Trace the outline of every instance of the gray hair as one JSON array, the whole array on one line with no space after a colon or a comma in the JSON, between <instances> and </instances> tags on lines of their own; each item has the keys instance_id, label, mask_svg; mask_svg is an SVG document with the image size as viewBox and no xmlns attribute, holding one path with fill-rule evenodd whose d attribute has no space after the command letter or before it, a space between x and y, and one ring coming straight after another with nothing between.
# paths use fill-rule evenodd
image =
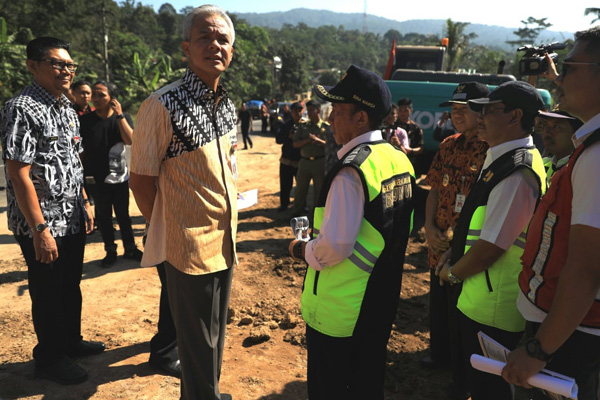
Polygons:
<instances>
[{"instance_id":1,"label":"gray hair","mask_svg":"<svg viewBox=\"0 0 600 400\"><path fill-rule=\"evenodd\" d=\"M214 15L221 17L227 24L230 30L231 41L231 45L233 45L235 41L235 32L232 20L222 8L218 6L209 4L205 4L194 9L187 14L184 20L183 25L183 37L184 41L189 41L193 25L194 20L197 16L201 16L206 17Z\"/></svg>"}]
</instances>

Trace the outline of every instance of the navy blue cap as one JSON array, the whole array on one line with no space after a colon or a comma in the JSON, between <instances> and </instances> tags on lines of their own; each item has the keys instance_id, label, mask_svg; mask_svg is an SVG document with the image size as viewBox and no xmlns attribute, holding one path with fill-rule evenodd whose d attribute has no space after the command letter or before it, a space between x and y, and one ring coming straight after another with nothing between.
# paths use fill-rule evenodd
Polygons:
<instances>
[{"instance_id":1,"label":"navy blue cap","mask_svg":"<svg viewBox=\"0 0 600 400\"><path fill-rule=\"evenodd\" d=\"M319 98L334 103L350 103L362 105L371 120L381 122L385 116L389 113L392 105L390 90L381 77L375 73L354 65L351 65L342 78L335 86L330 86L314 85L313 89Z\"/></svg>"},{"instance_id":2,"label":"navy blue cap","mask_svg":"<svg viewBox=\"0 0 600 400\"><path fill-rule=\"evenodd\" d=\"M464 82L459 84L453 93L452 99L448 101L439 104L439 107L446 107L452 104L459 104L466 105L469 100L483 98L488 96L490 92L489 88L484 84L478 82L472 81L474 82Z\"/></svg>"},{"instance_id":3,"label":"navy blue cap","mask_svg":"<svg viewBox=\"0 0 600 400\"><path fill-rule=\"evenodd\" d=\"M515 108L521 109L528 114L536 116L539 110L544 109L544 102L535 87L523 81L509 81L500 85L490 93L488 97L468 101L469 108L476 112L480 112L486 104L492 104L502 102Z\"/></svg>"}]
</instances>

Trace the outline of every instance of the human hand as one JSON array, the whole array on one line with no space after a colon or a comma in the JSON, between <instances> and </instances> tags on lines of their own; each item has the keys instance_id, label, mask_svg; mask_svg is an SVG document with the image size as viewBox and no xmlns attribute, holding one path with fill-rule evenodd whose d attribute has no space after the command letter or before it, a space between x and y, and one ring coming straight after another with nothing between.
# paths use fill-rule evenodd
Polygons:
<instances>
[{"instance_id":1,"label":"human hand","mask_svg":"<svg viewBox=\"0 0 600 400\"><path fill-rule=\"evenodd\" d=\"M450 245L449 240L443 232L439 229L432 223L425 225L425 231L427 242L430 248L436 253L441 253L447 250Z\"/></svg>"},{"instance_id":2,"label":"human hand","mask_svg":"<svg viewBox=\"0 0 600 400\"><path fill-rule=\"evenodd\" d=\"M304 253L306 244L307 243L298 239L294 239L289 243L288 250L293 259L297 261L304 261ZM300 246L300 253L301 259L298 255L294 248L296 245Z\"/></svg>"},{"instance_id":3,"label":"human hand","mask_svg":"<svg viewBox=\"0 0 600 400\"><path fill-rule=\"evenodd\" d=\"M49 264L55 261L58 257L58 251L55 239L50 232L47 227L44 231L40 232L33 232L33 240L34 248L36 256L36 260L40 262L45 264Z\"/></svg>"},{"instance_id":4,"label":"human hand","mask_svg":"<svg viewBox=\"0 0 600 400\"><path fill-rule=\"evenodd\" d=\"M440 125L442 125L450 118L450 114L448 112L444 112L441 117L440 121Z\"/></svg>"},{"instance_id":5,"label":"human hand","mask_svg":"<svg viewBox=\"0 0 600 400\"><path fill-rule=\"evenodd\" d=\"M395 136L392 136L390 139L390 144L394 145L395 147L402 148L400 140Z\"/></svg>"},{"instance_id":6,"label":"human hand","mask_svg":"<svg viewBox=\"0 0 600 400\"><path fill-rule=\"evenodd\" d=\"M554 82L559 75L556 68L556 65L548 53L545 53L544 58L548 65L548 71L545 73L540 75Z\"/></svg>"},{"instance_id":7,"label":"human hand","mask_svg":"<svg viewBox=\"0 0 600 400\"><path fill-rule=\"evenodd\" d=\"M122 114L122 107L118 100L113 98L110 102L110 105L114 112L118 115Z\"/></svg>"},{"instance_id":8,"label":"human hand","mask_svg":"<svg viewBox=\"0 0 600 400\"><path fill-rule=\"evenodd\" d=\"M527 388L531 388L531 385L526 381L531 377L540 371L546 364L545 362L532 357L526 351L525 347L520 347L509 353L507 363L502 372L502 376L506 382Z\"/></svg>"},{"instance_id":9,"label":"human hand","mask_svg":"<svg viewBox=\"0 0 600 400\"><path fill-rule=\"evenodd\" d=\"M444 282L450 282L448 278L448 270L451 265L451 249L447 249L441 256L436 267L435 274L437 276L440 278L440 286L444 286Z\"/></svg>"},{"instance_id":10,"label":"human hand","mask_svg":"<svg viewBox=\"0 0 600 400\"><path fill-rule=\"evenodd\" d=\"M89 201L85 203L85 211L87 212L88 218L85 223L86 223L86 234L89 234L93 232L94 228L94 214L91 206L89 202Z\"/></svg>"}]
</instances>

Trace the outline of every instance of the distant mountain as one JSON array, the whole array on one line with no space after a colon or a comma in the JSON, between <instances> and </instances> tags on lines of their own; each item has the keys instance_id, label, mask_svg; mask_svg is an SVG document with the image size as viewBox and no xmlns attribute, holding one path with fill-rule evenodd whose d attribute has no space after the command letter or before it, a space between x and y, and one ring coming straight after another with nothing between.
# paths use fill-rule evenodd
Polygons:
<instances>
[{"instance_id":1,"label":"distant mountain","mask_svg":"<svg viewBox=\"0 0 600 400\"><path fill-rule=\"evenodd\" d=\"M254 13L237 13L237 17L245 19L250 25L279 29L285 24L297 25L299 23L303 23L310 27L317 27L327 25L342 26L347 30L358 30L362 31L364 23L363 13L340 13L324 10L317 10L302 8L298 8L284 12ZM366 23L367 31L382 35L392 28L403 34L411 33L443 35L446 24L446 20L429 20L431 19L400 21L367 14ZM475 32L478 36L473 43L487 46L491 48L501 48L509 51L512 47L505 42L518 39L513 33L517 28L510 28L472 23L464 30L468 33ZM555 41L562 41L573 38L573 33L546 30L541 32L535 44L548 43Z\"/></svg>"}]
</instances>

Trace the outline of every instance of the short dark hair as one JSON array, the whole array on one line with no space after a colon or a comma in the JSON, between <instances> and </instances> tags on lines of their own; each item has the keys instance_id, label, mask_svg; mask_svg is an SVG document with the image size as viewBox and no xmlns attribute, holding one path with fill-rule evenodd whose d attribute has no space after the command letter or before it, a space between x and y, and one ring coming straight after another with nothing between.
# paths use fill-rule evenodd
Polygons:
<instances>
[{"instance_id":1,"label":"short dark hair","mask_svg":"<svg viewBox=\"0 0 600 400\"><path fill-rule=\"evenodd\" d=\"M306 103L306 107L313 107L320 110L321 108L321 104L318 102L314 100L311 100Z\"/></svg>"},{"instance_id":2,"label":"short dark hair","mask_svg":"<svg viewBox=\"0 0 600 400\"><path fill-rule=\"evenodd\" d=\"M70 48L70 44L63 41L57 38L51 37L39 37L29 42L26 49L27 59L32 60L39 61L46 57L49 50L54 49L65 49L68 53Z\"/></svg>"},{"instance_id":3,"label":"short dark hair","mask_svg":"<svg viewBox=\"0 0 600 400\"><path fill-rule=\"evenodd\" d=\"M71 88L73 91L78 89L82 86L89 86L90 88L92 87L91 83L85 80L80 80L72 84Z\"/></svg>"},{"instance_id":4,"label":"short dark hair","mask_svg":"<svg viewBox=\"0 0 600 400\"><path fill-rule=\"evenodd\" d=\"M411 99L406 97L404 98L400 98L397 103L398 106L407 106L410 108L412 108L413 104Z\"/></svg>"},{"instance_id":5,"label":"short dark hair","mask_svg":"<svg viewBox=\"0 0 600 400\"><path fill-rule=\"evenodd\" d=\"M96 82L95 82L93 86L100 85L102 85L106 87L109 95L111 98L118 98L119 92L117 87L114 83L101 80Z\"/></svg>"},{"instance_id":6,"label":"short dark hair","mask_svg":"<svg viewBox=\"0 0 600 400\"><path fill-rule=\"evenodd\" d=\"M390 113L393 110L399 110L399 106L393 103L391 105Z\"/></svg>"},{"instance_id":7,"label":"short dark hair","mask_svg":"<svg viewBox=\"0 0 600 400\"><path fill-rule=\"evenodd\" d=\"M583 31L579 31L575 33L575 42L586 42L585 49L586 53L595 54L600 53L600 25L598 25Z\"/></svg>"}]
</instances>

